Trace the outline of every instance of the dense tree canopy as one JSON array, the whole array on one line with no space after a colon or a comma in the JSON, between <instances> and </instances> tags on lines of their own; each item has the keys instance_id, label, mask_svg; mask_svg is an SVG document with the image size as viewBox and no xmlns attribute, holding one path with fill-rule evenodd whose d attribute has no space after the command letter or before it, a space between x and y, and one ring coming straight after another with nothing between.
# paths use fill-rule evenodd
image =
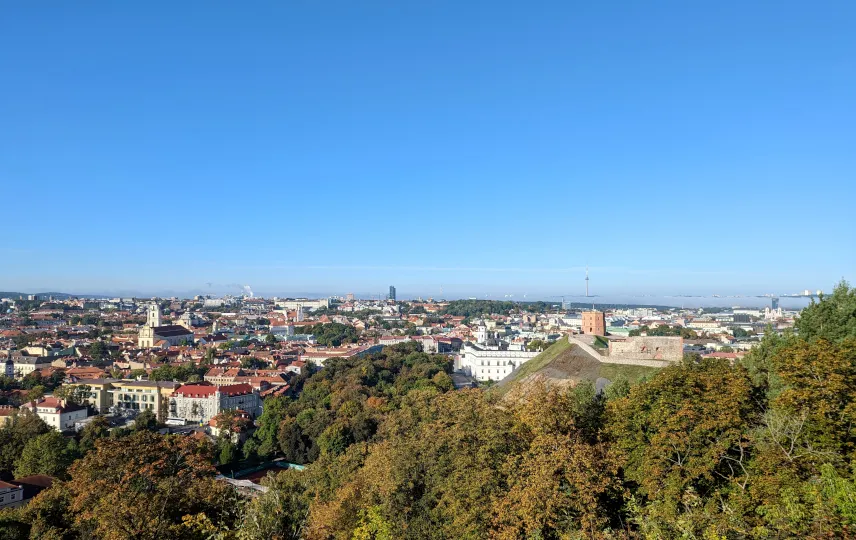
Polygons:
<instances>
[{"instance_id":1,"label":"dense tree canopy","mask_svg":"<svg viewBox=\"0 0 856 540\"><path fill-rule=\"evenodd\" d=\"M814 301L801 312L796 322L796 329L801 338L809 341L820 338L824 338L830 341L839 341L848 337L856 339L856 288L851 288L847 282L842 280L834 289L831 295L822 297L821 301Z\"/></svg>"},{"instance_id":2,"label":"dense tree canopy","mask_svg":"<svg viewBox=\"0 0 856 540\"><path fill-rule=\"evenodd\" d=\"M31 528L30 538L133 538L153 540L167 538L209 538L208 531L232 528L241 509L230 486L214 479L215 470L210 462L212 449L210 444L192 437L162 436L145 430L120 440L100 439L94 450L70 466L68 482L59 482L21 510L17 521Z\"/></svg>"},{"instance_id":3,"label":"dense tree canopy","mask_svg":"<svg viewBox=\"0 0 856 540\"><path fill-rule=\"evenodd\" d=\"M442 311L441 313L456 316L461 316L469 318L486 316L499 313L507 313L520 307L519 303L507 301L479 300L452 300Z\"/></svg>"},{"instance_id":4,"label":"dense tree canopy","mask_svg":"<svg viewBox=\"0 0 856 540\"><path fill-rule=\"evenodd\" d=\"M384 348L382 352L357 358L328 360L323 369L311 376L303 385L302 391L297 399L277 398L267 400L255 436L258 455L269 456L278 450L291 462L303 464L317 459L322 453L340 455L349 444L369 440L375 433L382 416L393 407L411 390L429 388L442 393L453 388L448 372L452 369L448 357L419 352L419 344L408 343Z\"/></svg>"},{"instance_id":5,"label":"dense tree canopy","mask_svg":"<svg viewBox=\"0 0 856 540\"><path fill-rule=\"evenodd\" d=\"M338 323L320 323L305 328L304 332L315 336L318 344L325 346L332 346L337 347L345 343L357 343L359 334L355 327Z\"/></svg>"}]
</instances>

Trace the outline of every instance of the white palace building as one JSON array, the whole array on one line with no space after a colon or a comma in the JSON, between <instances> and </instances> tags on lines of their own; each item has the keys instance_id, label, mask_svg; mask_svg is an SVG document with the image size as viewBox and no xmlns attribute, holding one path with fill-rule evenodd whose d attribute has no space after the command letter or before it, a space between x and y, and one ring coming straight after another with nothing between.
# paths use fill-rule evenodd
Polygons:
<instances>
[{"instance_id":1,"label":"white palace building","mask_svg":"<svg viewBox=\"0 0 856 540\"><path fill-rule=\"evenodd\" d=\"M482 382L490 380L496 381L501 380L522 364L541 353L528 350L524 348L512 349L510 345L503 341L489 337L487 330L483 325L477 329L477 344L465 343L460 352L455 358L454 366L455 370Z\"/></svg>"}]
</instances>

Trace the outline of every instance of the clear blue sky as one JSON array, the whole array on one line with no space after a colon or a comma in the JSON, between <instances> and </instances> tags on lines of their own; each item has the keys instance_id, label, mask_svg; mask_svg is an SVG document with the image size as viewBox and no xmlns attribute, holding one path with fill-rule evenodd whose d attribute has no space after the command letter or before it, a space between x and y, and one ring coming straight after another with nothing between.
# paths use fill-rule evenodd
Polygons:
<instances>
[{"instance_id":1,"label":"clear blue sky","mask_svg":"<svg viewBox=\"0 0 856 540\"><path fill-rule=\"evenodd\" d=\"M856 2L599 2L323 1L260 2L10 2L0 13L0 189L3 225L0 246L0 290L92 292L128 290L147 292L228 289L231 283L250 284L257 292L378 292L395 283L400 294L449 295L582 293L584 265L592 266L592 290L599 294L764 293L829 288L843 276L853 281L856 253Z\"/></svg>"}]
</instances>

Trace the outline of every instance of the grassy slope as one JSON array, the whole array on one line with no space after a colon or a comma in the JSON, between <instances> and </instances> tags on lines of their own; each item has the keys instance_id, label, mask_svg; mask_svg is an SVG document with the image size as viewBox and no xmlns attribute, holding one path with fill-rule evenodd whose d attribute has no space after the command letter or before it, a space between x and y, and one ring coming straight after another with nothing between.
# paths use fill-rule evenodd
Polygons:
<instances>
[{"instance_id":1,"label":"grassy slope","mask_svg":"<svg viewBox=\"0 0 856 540\"><path fill-rule=\"evenodd\" d=\"M519 369L510 375L509 378L504 379L501 384L504 384L520 380L542 369L567 350L571 349L572 346L566 339L562 339L535 357L521 365Z\"/></svg>"},{"instance_id":2,"label":"grassy slope","mask_svg":"<svg viewBox=\"0 0 856 540\"><path fill-rule=\"evenodd\" d=\"M633 383L638 381L659 371L659 368L619 364L609 364L603 363L600 367L600 377L614 381L619 375L623 375L629 382Z\"/></svg>"},{"instance_id":3,"label":"grassy slope","mask_svg":"<svg viewBox=\"0 0 856 540\"><path fill-rule=\"evenodd\" d=\"M500 392L503 393L516 382L521 381L532 375L540 372L549 377L554 377L558 374L567 374L563 378L579 379L573 373L568 372L568 367L573 366L577 372L583 371L587 374L579 378L586 379L606 378L613 381L621 375L632 383L637 381L658 371L658 369L640 366L601 363L596 359L589 356L582 350L572 345L565 339L562 339L545 351L525 363L516 371L499 383ZM590 363L592 369L587 369L579 364L586 362Z\"/></svg>"}]
</instances>

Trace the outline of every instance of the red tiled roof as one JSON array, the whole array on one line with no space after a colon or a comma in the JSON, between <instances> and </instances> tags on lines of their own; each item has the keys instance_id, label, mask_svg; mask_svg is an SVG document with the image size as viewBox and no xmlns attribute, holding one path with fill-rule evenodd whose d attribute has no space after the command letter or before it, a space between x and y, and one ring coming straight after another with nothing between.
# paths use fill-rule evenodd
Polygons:
<instances>
[{"instance_id":1,"label":"red tiled roof","mask_svg":"<svg viewBox=\"0 0 856 540\"><path fill-rule=\"evenodd\" d=\"M187 384L176 389L175 394L187 397L206 397L212 395L216 392L216 387L212 385L194 384Z\"/></svg>"},{"instance_id":2,"label":"red tiled roof","mask_svg":"<svg viewBox=\"0 0 856 540\"><path fill-rule=\"evenodd\" d=\"M251 385L244 383L239 383L241 384L225 385L217 387L220 393L230 396L240 395L245 394L249 394L253 392L253 389Z\"/></svg>"}]
</instances>

